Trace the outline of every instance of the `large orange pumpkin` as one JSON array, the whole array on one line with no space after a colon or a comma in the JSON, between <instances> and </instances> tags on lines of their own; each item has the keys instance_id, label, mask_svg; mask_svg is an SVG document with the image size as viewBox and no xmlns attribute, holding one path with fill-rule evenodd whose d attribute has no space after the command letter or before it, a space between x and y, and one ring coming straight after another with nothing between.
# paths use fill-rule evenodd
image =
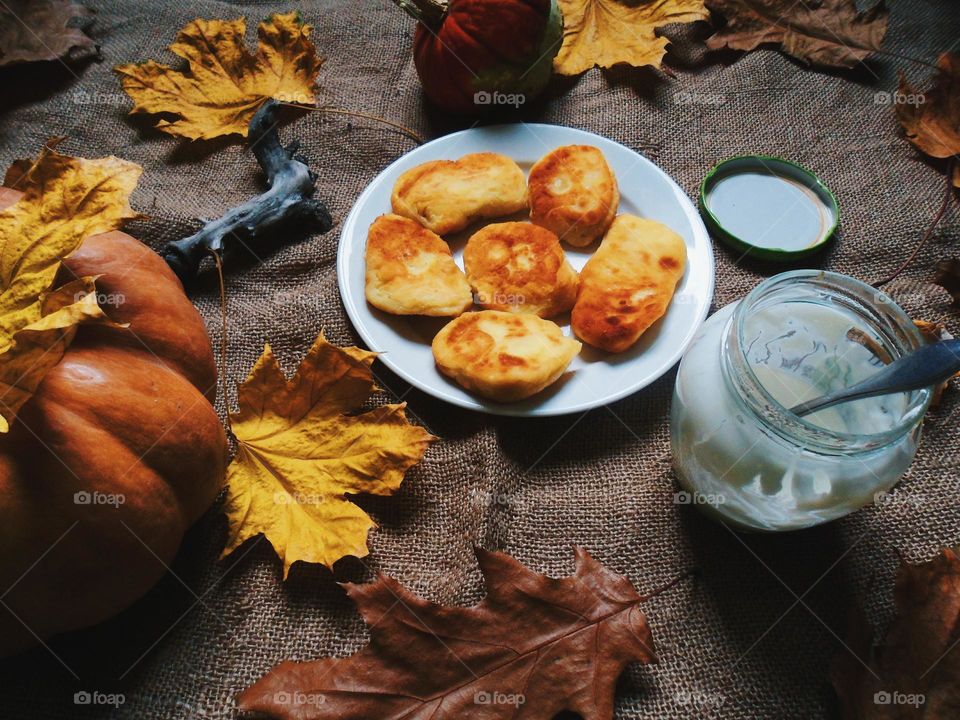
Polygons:
<instances>
[{"instance_id":1,"label":"large orange pumpkin","mask_svg":"<svg viewBox=\"0 0 960 720\"><path fill-rule=\"evenodd\" d=\"M34 397L22 408L9 433L0 439L0 656L16 652L54 634L91 625L118 613L154 585L174 556L185 531L215 499L225 474L226 444L222 426L211 404L216 388L216 365L203 321L167 264L146 246L121 231L89 237L64 263L63 276L98 276L97 291L111 303L104 310L115 321L130 327L82 326L63 358L45 377ZM20 193L0 187L0 210L15 202Z\"/></svg>"}]
</instances>

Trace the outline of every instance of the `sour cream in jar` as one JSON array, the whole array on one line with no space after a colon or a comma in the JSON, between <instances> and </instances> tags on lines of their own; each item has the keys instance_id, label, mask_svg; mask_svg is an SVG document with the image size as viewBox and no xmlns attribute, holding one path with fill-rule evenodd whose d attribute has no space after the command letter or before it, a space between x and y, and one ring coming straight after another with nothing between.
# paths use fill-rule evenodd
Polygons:
<instances>
[{"instance_id":1,"label":"sour cream in jar","mask_svg":"<svg viewBox=\"0 0 960 720\"><path fill-rule=\"evenodd\" d=\"M930 400L930 389L847 402L801 418L789 412L791 406L866 379L890 361L922 345L921 335L908 316L882 293L846 275L802 269L775 276L761 283L745 299L721 309L706 321L683 358L676 381L671 416L671 436L674 466L680 484L700 507L741 528L772 531L804 528L839 517L872 501L877 493L888 491L906 471L915 455L922 417Z\"/></svg>"}]
</instances>

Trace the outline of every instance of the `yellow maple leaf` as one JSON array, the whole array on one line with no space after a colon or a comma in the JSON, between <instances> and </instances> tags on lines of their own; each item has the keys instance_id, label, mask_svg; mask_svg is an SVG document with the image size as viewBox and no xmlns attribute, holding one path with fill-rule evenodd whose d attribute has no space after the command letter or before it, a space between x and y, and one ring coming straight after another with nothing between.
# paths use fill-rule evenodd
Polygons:
<instances>
[{"instance_id":1,"label":"yellow maple leaf","mask_svg":"<svg viewBox=\"0 0 960 720\"><path fill-rule=\"evenodd\" d=\"M563 43L554 63L555 72L562 75L577 75L595 66L609 68L617 64L624 63L637 67L648 65L659 68L668 43L668 39L655 36L655 30L663 25L706 20L709 14L702 0L642 0L628 3L620 0L557 0L564 17Z\"/></svg>"},{"instance_id":2,"label":"yellow maple leaf","mask_svg":"<svg viewBox=\"0 0 960 720\"><path fill-rule=\"evenodd\" d=\"M237 440L237 454L228 469L226 513L230 530L224 557L252 537L264 534L284 563L284 578L296 560L331 566L342 557L367 555L367 533L376 523L345 496L356 494L391 495L399 488L406 470L419 461L433 437L422 428L407 422L403 404L388 404L360 414L354 414L375 389L370 368L376 354L353 347L341 348L329 344L321 333L289 381L268 346L238 390L239 411L231 415L231 429Z\"/></svg>"},{"instance_id":3,"label":"yellow maple leaf","mask_svg":"<svg viewBox=\"0 0 960 720\"><path fill-rule=\"evenodd\" d=\"M14 204L0 212L0 432L6 432L20 407L29 399L48 370L59 362L79 323L109 321L97 304L92 278L82 278L54 288L62 260L80 245L86 237L118 228L124 220L138 216L129 206L129 198L142 171L138 165L112 157L90 160L65 156L47 147L27 170L22 162L10 177L17 176L17 189L24 193Z\"/></svg>"},{"instance_id":4,"label":"yellow maple leaf","mask_svg":"<svg viewBox=\"0 0 960 720\"><path fill-rule=\"evenodd\" d=\"M179 32L169 50L188 61L189 70L182 72L152 61L116 66L115 71L121 75L123 88L136 103L130 113L171 114L178 116L175 120L158 119L156 127L169 134L191 139L208 139L231 134L247 135L249 122L261 105L269 98L296 104L313 105L316 101L313 88L322 61L309 37L310 26L302 23L297 12L272 16L258 26L258 51L254 57L244 46L245 18L230 21L195 19Z\"/></svg>"}]
</instances>

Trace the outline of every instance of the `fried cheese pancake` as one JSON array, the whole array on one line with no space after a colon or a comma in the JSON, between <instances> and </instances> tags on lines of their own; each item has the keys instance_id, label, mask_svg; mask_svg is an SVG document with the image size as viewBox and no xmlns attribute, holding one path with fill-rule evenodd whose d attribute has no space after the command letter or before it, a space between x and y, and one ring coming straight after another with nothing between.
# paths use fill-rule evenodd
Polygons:
<instances>
[{"instance_id":1,"label":"fried cheese pancake","mask_svg":"<svg viewBox=\"0 0 960 720\"><path fill-rule=\"evenodd\" d=\"M519 313L530 313L546 318L571 310L575 301L579 282L579 276L568 261L556 235L545 228L526 222L507 222L488 225L471 236L464 250L464 265L468 280L474 292L475 301L484 308Z\"/></svg>"},{"instance_id":2,"label":"fried cheese pancake","mask_svg":"<svg viewBox=\"0 0 960 720\"><path fill-rule=\"evenodd\" d=\"M611 352L622 352L631 347L650 326L665 314L678 282L684 274L686 262L686 248L683 239L668 227L658 222L629 215L620 215L614 221L598 249L582 269L579 294L571 314L571 325L576 336L590 345Z\"/></svg>"},{"instance_id":3,"label":"fried cheese pancake","mask_svg":"<svg viewBox=\"0 0 960 720\"><path fill-rule=\"evenodd\" d=\"M531 169L528 180L532 221L552 231L563 241L577 247L588 246L607 230L617 212L620 197L616 179L600 150L596 147L584 145L571 145L557 148L538 160Z\"/></svg>"},{"instance_id":4,"label":"fried cheese pancake","mask_svg":"<svg viewBox=\"0 0 960 720\"><path fill-rule=\"evenodd\" d=\"M527 208L527 187L523 172L511 158L497 153L484 152L466 155L456 161L442 160L423 163L402 174L395 183L391 198L393 212L417 221L433 232L442 235L463 229L475 220L499 217Z\"/></svg>"},{"instance_id":5,"label":"fried cheese pancake","mask_svg":"<svg viewBox=\"0 0 960 720\"><path fill-rule=\"evenodd\" d=\"M521 400L539 392L557 380L581 348L581 343L564 335L557 325L534 315L485 310L465 313L447 324L433 340L432 347L438 369L465 388L487 398L502 402Z\"/></svg>"},{"instance_id":6,"label":"fried cheese pancake","mask_svg":"<svg viewBox=\"0 0 960 720\"><path fill-rule=\"evenodd\" d=\"M403 315L456 316L472 306L472 293L466 278L454 261L449 246L438 236L411 219L387 213L377 218L369 229L366 250L365 294L369 304L390 314Z\"/></svg>"}]
</instances>

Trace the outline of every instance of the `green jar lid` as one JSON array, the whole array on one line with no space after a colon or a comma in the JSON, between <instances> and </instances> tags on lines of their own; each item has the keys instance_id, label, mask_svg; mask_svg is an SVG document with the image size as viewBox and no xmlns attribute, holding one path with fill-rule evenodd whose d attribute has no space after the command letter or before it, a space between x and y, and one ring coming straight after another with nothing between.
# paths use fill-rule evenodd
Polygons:
<instances>
[{"instance_id":1,"label":"green jar lid","mask_svg":"<svg viewBox=\"0 0 960 720\"><path fill-rule=\"evenodd\" d=\"M777 157L762 155L748 155L731 158L713 166L700 185L699 210L711 233L738 251L751 256L775 260L791 260L816 252L832 237L839 221L839 207L835 197L816 175L797 164Z\"/></svg>"}]
</instances>

